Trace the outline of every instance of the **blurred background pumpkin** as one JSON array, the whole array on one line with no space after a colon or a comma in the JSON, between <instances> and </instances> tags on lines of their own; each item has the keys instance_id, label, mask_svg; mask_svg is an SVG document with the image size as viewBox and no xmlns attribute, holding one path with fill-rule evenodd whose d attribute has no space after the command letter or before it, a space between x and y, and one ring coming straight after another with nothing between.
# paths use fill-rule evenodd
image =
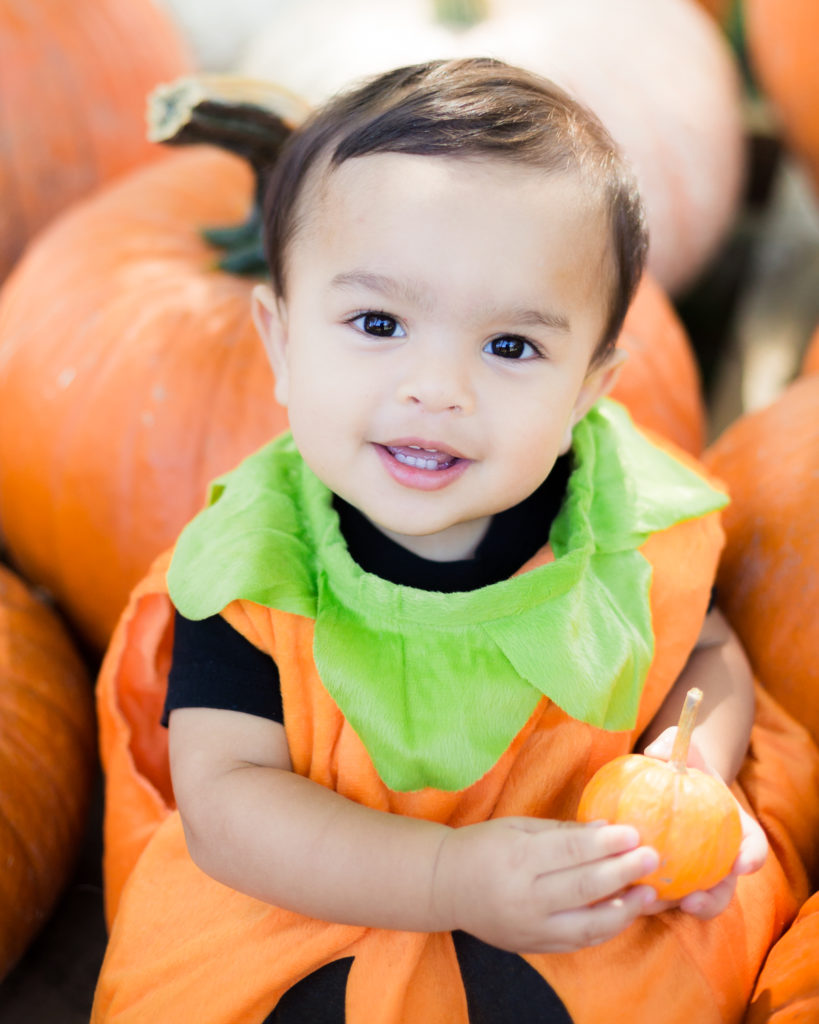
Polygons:
<instances>
[{"instance_id":1,"label":"blurred background pumpkin","mask_svg":"<svg viewBox=\"0 0 819 1024\"><path fill-rule=\"evenodd\" d=\"M819 374L799 378L773 403L738 419L706 450L705 463L727 485L732 500L722 516L728 538L716 582L719 604L739 636L762 685L819 740L819 631L816 627L816 613L819 606L819 534L816 510L819 505Z\"/></svg>"},{"instance_id":2,"label":"blurred background pumpkin","mask_svg":"<svg viewBox=\"0 0 819 1024\"><path fill-rule=\"evenodd\" d=\"M96 762L96 743L91 684L85 666L57 616L15 575L0 565L0 805L0 981L7 975L47 920L72 873L83 838Z\"/></svg>"},{"instance_id":3,"label":"blurred background pumpkin","mask_svg":"<svg viewBox=\"0 0 819 1024\"><path fill-rule=\"evenodd\" d=\"M159 152L144 138L145 93L159 82L183 73L190 66L186 46L174 23L149 0L72 0L68 4L47 0L0 0L0 136L4 140L0 157L0 281L4 278L30 237L56 213L97 186Z\"/></svg>"},{"instance_id":4,"label":"blurred background pumpkin","mask_svg":"<svg viewBox=\"0 0 819 1024\"><path fill-rule=\"evenodd\" d=\"M773 104L788 143L804 162L819 195L819 4L814 0L744 0L745 26L749 54L753 69L766 95Z\"/></svg>"}]
</instances>

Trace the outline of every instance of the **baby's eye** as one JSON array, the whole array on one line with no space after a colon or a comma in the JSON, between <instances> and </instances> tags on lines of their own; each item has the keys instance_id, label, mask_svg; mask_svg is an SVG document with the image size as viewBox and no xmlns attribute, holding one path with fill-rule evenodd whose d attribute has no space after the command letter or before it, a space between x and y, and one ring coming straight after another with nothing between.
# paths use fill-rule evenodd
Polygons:
<instances>
[{"instance_id":1,"label":"baby's eye","mask_svg":"<svg viewBox=\"0 0 819 1024\"><path fill-rule=\"evenodd\" d=\"M395 318L385 313L373 312L367 312L357 316L350 321L364 332L373 336L388 338L405 336L404 330Z\"/></svg>"},{"instance_id":2,"label":"baby's eye","mask_svg":"<svg viewBox=\"0 0 819 1024\"><path fill-rule=\"evenodd\" d=\"M491 339L484 347L484 351L492 355L507 359L530 359L539 357L540 353L530 342L521 337L513 335L505 335Z\"/></svg>"}]
</instances>

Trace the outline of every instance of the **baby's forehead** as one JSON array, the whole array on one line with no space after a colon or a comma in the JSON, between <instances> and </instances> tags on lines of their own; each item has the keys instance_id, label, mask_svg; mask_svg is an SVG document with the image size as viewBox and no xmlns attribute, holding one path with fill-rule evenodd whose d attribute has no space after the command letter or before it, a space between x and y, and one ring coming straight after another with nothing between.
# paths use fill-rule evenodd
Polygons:
<instances>
[{"instance_id":1,"label":"baby's forehead","mask_svg":"<svg viewBox=\"0 0 819 1024\"><path fill-rule=\"evenodd\" d=\"M309 270L308 281L317 267L333 267L333 274L347 276L350 267L417 281L426 280L424 268L435 261L442 246L460 269L453 280L488 289L505 274L502 268L518 266L521 281L532 280L529 268L562 265L565 281L596 281L596 294L607 296L616 271L612 236L604 198L577 173L547 172L529 163L498 158L408 154L391 151L352 158L336 165L328 158L308 183L285 265L296 274ZM449 277L443 267L437 282Z\"/></svg>"},{"instance_id":2,"label":"baby's forehead","mask_svg":"<svg viewBox=\"0 0 819 1024\"><path fill-rule=\"evenodd\" d=\"M379 187L383 180L401 173L401 164L422 161L431 165L432 171L437 165L455 169L456 173L448 176L436 176L436 188L451 188L454 194L460 190L462 176L473 170L486 171L486 188L492 187L494 174L519 173L528 179L543 182L542 196L545 202L554 191L548 187L558 181L565 184L563 196L554 202L570 201L588 215L586 222L589 230L599 229L607 239L609 232L609 213L604 183L578 166L561 172L542 167L534 160L525 160L504 154L496 155L467 153L463 155L445 154L421 154L390 150L365 154L339 162L332 160L332 149L317 161L305 177L296 207L297 231L309 226L316 226L348 203L352 190L359 191L363 178L367 187ZM515 191L515 202L528 203L529 190ZM508 188L505 180L502 187Z\"/></svg>"}]
</instances>

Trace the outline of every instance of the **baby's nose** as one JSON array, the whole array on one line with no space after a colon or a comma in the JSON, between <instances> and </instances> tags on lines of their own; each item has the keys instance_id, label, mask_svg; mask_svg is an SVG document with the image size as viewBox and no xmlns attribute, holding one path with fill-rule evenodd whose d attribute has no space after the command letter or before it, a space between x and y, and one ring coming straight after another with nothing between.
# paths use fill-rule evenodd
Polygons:
<instances>
[{"instance_id":1,"label":"baby's nose","mask_svg":"<svg viewBox=\"0 0 819 1024\"><path fill-rule=\"evenodd\" d=\"M399 401L422 406L425 411L438 413L445 412L472 413L475 403L473 386L466 368L460 359L442 352L435 352L413 360L400 383L398 390Z\"/></svg>"}]
</instances>

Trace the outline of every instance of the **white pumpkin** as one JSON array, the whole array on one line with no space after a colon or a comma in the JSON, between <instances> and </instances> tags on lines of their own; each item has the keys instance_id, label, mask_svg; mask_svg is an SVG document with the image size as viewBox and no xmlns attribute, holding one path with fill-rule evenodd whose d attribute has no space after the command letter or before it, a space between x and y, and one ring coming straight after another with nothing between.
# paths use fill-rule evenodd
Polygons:
<instances>
[{"instance_id":1,"label":"white pumpkin","mask_svg":"<svg viewBox=\"0 0 819 1024\"><path fill-rule=\"evenodd\" d=\"M271 9L271 0L174 0L157 0L158 5L166 10L185 39L191 52L196 69L201 71L218 72L234 70L249 40L258 29L265 25Z\"/></svg>"},{"instance_id":2,"label":"white pumpkin","mask_svg":"<svg viewBox=\"0 0 819 1024\"><path fill-rule=\"evenodd\" d=\"M457 28L436 20L434 11L459 5L453 0L390 0L389 5L377 0L273 0L266 28L255 37L240 64L245 73L274 80L316 103L352 81L406 63L440 57L492 55L529 68L557 81L597 112L632 161L644 194L651 237L649 269L670 293L678 294L701 272L722 241L737 212L744 171L744 149L739 77L732 54L715 21L693 0L484 0L490 14L473 26Z\"/></svg>"}]
</instances>

